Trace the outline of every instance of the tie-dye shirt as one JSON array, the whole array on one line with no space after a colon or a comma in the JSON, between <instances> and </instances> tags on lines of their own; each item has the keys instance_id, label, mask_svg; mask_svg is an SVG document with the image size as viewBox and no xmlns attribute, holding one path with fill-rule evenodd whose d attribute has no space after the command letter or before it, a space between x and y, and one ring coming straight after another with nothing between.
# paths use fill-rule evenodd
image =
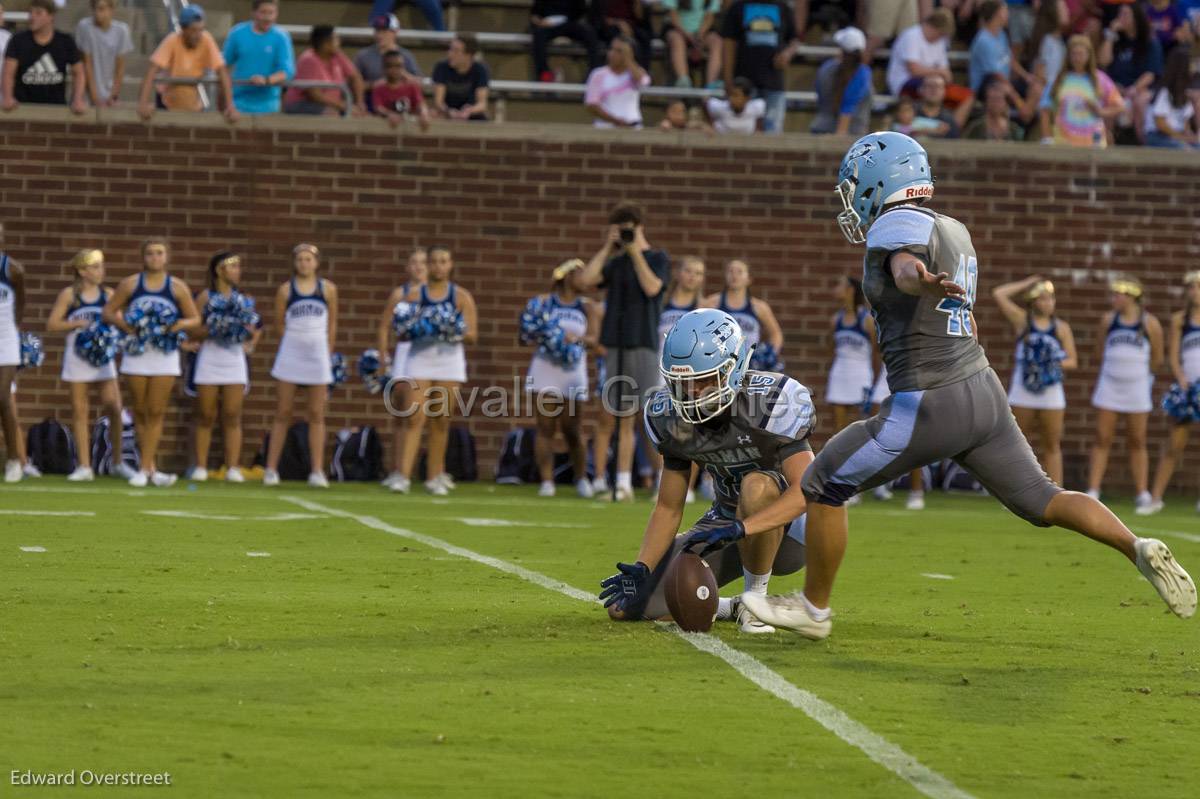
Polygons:
<instances>
[{"instance_id":1,"label":"tie-dye shirt","mask_svg":"<svg viewBox=\"0 0 1200 799\"><path fill-rule=\"evenodd\" d=\"M1041 107L1053 110L1055 115L1054 136L1056 143L1082 147L1107 147L1104 120L1087 106L1089 100L1102 107L1121 102L1120 94L1112 80L1104 72L1096 71L1096 89L1085 73L1070 72L1066 74L1059 88L1056 101L1050 95L1054 85L1048 85L1041 102Z\"/></svg>"}]
</instances>

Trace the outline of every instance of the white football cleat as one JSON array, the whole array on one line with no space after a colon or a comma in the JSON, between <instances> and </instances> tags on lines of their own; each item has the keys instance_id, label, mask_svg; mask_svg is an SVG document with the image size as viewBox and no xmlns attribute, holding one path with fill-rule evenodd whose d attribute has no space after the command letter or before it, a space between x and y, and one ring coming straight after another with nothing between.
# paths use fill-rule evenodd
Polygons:
<instances>
[{"instance_id":1,"label":"white football cleat","mask_svg":"<svg viewBox=\"0 0 1200 799\"><path fill-rule=\"evenodd\" d=\"M189 479L194 482L206 482L208 478L208 473L206 468L197 466L193 468Z\"/></svg>"},{"instance_id":2,"label":"white football cleat","mask_svg":"<svg viewBox=\"0 0 1200 799\"><path fill-rule=\"evenodd\" d=\"M128 483L131 487L138 488L143 488L147 486L150 479L145 471L137 471L128 479Z\"/></svg>"},{"instance_id":3,"label":"white football cleat","mask_svg":"<svg viewBox=\"0 0 1200 799\"><path fill-rule=\"evenodd\" d=\"M1173 613L1182 618L1189 618L1195 613L1197 605L1197 590L1190 576L1176 561L1167 545L1160 540L1148 538L1139 538L1135 544L1138 569L1154 586Z\"/></svg>"},{"instance_id":4,"label":"white football cleat","mask_svg":"<svg viewBox=\"0 0 1200 799\"><path fill-rule=\"evenodd\" d=\"M280 483L280 477L277 470L268 468L264 470L263 481L263 485L269 487L278 486Z\"/></svg>"},{"instance_id":5,"label":"white football cleat","mask_svg":"<svg viewBox=\"0 0 1200 799\"><path fill-rule=\"evenodd\" d=\"M411 483L410 479L402 475L396 474L396 479L391 483L390 490L394 493L405 494L409 493L411 487Z\"/></svg>"},{"instance_id":6,"label":"white football cleat","mask_svg":"<svg viewBox=\"0 0 1200 799\"><path fill-rule=\"evenodd\" d=\"M26 461L23 466L23 473L25 477L34 478L41 478L43 475L39 468L33 463L29 461Z\"/></svg>"},{"instance_id":7,"label":"white football cleat","mask_svg":"<svg viewBox=\"0 0 1200 799\"><path fill-rule=\"evenodd\" d=\"M329 483L325 475L320 472L311 472L307 481L308 487L319 488L329 488Z\"/></svg>"},{"instance_id":8,"label":"white football cleat","mask_svg":"<svg viewBox=\"0 0 1200 799\"><path fill-rule=\"evenodd\" d=\"M540 497L554 497L556 492L556 484L552 481L542 481L539 488L538 495Z\"/></svg>"},{"instance_id":9,"label":"white football cleat","mask_svg":"<svg viewBox=\"0 0 1200 799\"><path fill-rule=\"evenodd\" d=\"M381 481L381 485L386 488L391 489L399 481L403 479L403 475L399 472L392 472Z\"/></svg>"},{"instance_id":10,"label":"white football cleat","mask_svg":"<svg viewBox=\"0 0 1200 799\"><path fill-rule=\"evenodd\" d=\"M579 497L586 499L592 499L594 496L594 491L591 483L585 478L577 481L575 485L576 491Z\"/></svg>"},{"instance_id":11,"label":"white football cleat","mask_svg":"<svg viewBox=\"0 0 1200 799\"><path fill-rule=\"evenodd\" d=\"M873 495L876 500L881 501L888 501L893 498L893 494L889 487L885 484L877 487L873 490Z\"/></svg>"},{"instance_id":12,"label":"white football cleat","mask_svg":"<svg viewBox=\"0 0 1200 799\"><path fill-rule=\"evenodd\" d=\"M731 598L731 612L733 619L738 625L741 632L751 634L767 634L776 632L776 628L761 621L742 603L740 597Z\"/></svg>"},{"instance_id":13,"label":"white football cleat","mask_svg":"<svg viewBox=\"0 0 1200 799\"><path fill-rule=\"evenodd\" d=\"M15 483L20 481L24 476L22 463L18 460L9 460L6 464L4 481L7 483Z\"/></svg>"},{"instance_id":14,"label":"white football cleat","mask_svg":"<svg viewBox=\"0 0 1200 799\"><path fill-rule=\"evenodd\" d=\"M66 479L72 482L89 482L94 480L95 476L92 468L85 466L78 466Z\"/></svg>"},{"instance_id":15,"label":"white football cleat","mask_svg":"<svg viewBox=\"0 0 1200 799\"><path fill-rule=\"evenodd\" d=\"M177 480L177 475L165 473L158 471L154 471L150 476L150 481L157 487L169 487L175 484Z\"/></svg>"},{"instance_id":16,"label":"white football cleat","mask_svg":"<svg viewBox=\"0 0 1200 799\"><path fill-rule=\"evenodd\" d=\"M1149 516L1160 512L1165 508L1165 503L1161 500L1151 500L1144 504L1140 504L1135 507L1135 514L1141 516Z\"/></svg>"},{"instance_id":17,"label":"white football cleat","mask_svg":"<svg viewBox=\"0 0 1200 799\"><path fill-rule=\"evenodd\" d=\"M906 510L913 511L920 511L925 509L925 500L923 492L910 492L906 504Z\"/></svg>"},{"instance_id":18,"label":"white football cleat","mask_svg":"<svg viewBox=\"0 0 1200 799\"><path fill-rule=\"evenodd\" d=\"M446 496L450 493L447 488L441 481L436 478L425 481L424 486L429 494L436 496Z\"/></svg>"},{"instance_id":19,"label":"white football cleat","mask_svg":"<svg viewBox=\"0 0 1200 799\"><path fill-rule=\"evenodd\" d=\"M740 598L743 605L761 622L767 625L790 630L812 640L822 640L829 635L831 628L831 619L816 621L810 617L804 604L801 591L796 591L788 594L771 596L749 592L743 593Z\"/></svg>"},{"instance_id":20,"label":"white football cleat","mask_svg":"<svg viewBox=\"0 0 1200 799\"><path fill-rule=\"evenodd\" d=\"M224 478L226 482L239 484L245 482L245 478L240 468L238 467L229 467L226 471Z\"/></svg>"}]
</instances>

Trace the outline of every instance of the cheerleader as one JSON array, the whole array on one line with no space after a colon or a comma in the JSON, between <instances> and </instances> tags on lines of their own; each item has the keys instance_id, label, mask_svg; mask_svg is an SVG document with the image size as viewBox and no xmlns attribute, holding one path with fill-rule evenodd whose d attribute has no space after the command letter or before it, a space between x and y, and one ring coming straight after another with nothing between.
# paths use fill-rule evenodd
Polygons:
<instances>
[{"instance_id":1,"label":"cheerleader","mask_svg":"<svg viewBox=\"0 0 1200 799\"><path fill-rule=\"evenodd\" d=\"M1152 499L1148 489L1148 457L1146 445L1147 422L1152 406L1153 373L1163 361L1163 333L1159 320L1143 310L1143 287L1135 278L1123 278L1110 283L1113 310L1104 315L1098 333L1098 352L1102 365L1091 403L1099 411L1095 441L1091 452L1088 495L1098 498L1107 466L1118 415L1126 416L1126 435L1130 464L1137 492L1135 504L1138 509L1149 505Z\"/></svg>"},{"instance_id":2,"label":"cheerleader","mask_svg":"<svg viewBox=\"0 0 1200 799\"><path fill-rule=\"evenodd\" d=\"M660 316L657 330L660 356L665 337L682 316L698 307L703 298L702 294L705 277L705 264L700 258L693 256L685 256L680 262L663 295L665 300Z\"/></svg>"},{"instance_id":3,"label":"cheerleader","mask_svg":"<svg viewBox=\"0 0 1200 799\"><path fill-rule=\"evenodd\" d=\"M1168 359L1177 385L1185 391L1200 382L1200 269L1187 274L1185 278L1186 303L1184 310L1172 315L1170 335L1168 341ZM1151 504L1144 509L1138 509L1138 514L1147 515L1163 510L1163 496L1178 462L1184 456L1190 433L1190 422L1186 419L1177 419L1174 424L1169 443L1164 449L1155 477ZM1200 501L1195 508L1200 513Z\"/></svg>"},{"instance_id":4,"label":"cheerleader","mask_svg":"<svg viewBox=\"0 0 1200 799\"><path fill-rule=\"evenodd\" d=\"M23 267L4 252L0 250L0 424L3 428L7 453L4 479L6 483L19 482L23 476L24 455L12 387L21 359L20 335L18 325L24 309L25 299L25 275Z\"/></svg>"},{"instance_id":5,"label":"cheerleader","mask_svg":"<svg viewBox=\"0 0 1200 799\"><path fill-rule=\"evenodd\" d=\"M386 390L395 390L392 408L407 408L411 403L412 386L407 369L407 360L411 345L410 341L398 340L394 349L394 355L389 358L388 353L393 352L390 346L394 317L397 304L405 300L411 290L426 284L428 271L427 256L425 248L415 248L409 256L406 268L406 282L392 291L383 309L377 328L378 350L382 355L391 382ZM391 418L392 430L392 469L383 482L384 487L391 488L402 478L403 457L407 418L392 414Z\"/></svg>"},{"instance_id":6,"label":"cheerleader","mask_svg":"<svg viewBox=\"0 0 1200 799\"><path fill-rule=\"evenodd\" d=\"M197 337L202 339L196 357L194 375L196 403L196 422L194 430L195 464L190 479L199 483L207 479L207 464L212 438L212 430L220 405L224 448L225 481L241 484L245 479L240 468L240 458L242 446L242 404L249 384L247 356L253 352L262 333L261 324L255 324L252 330L248 327L243 341L219 341L211 337L208 327L201 326ZM241 296L238 287L241 280L241 258L233 252L220 251L210 259L208 270L208 287L198 295L197 303L207 317L211 300L220 297L235 301Z\"/></svg>"},{"instance_id":7,"label":"cheerleader","mask_svg":"<svg viewBox=\"0 0 1200 799\"><path fill-rule=\"evenodd\" d=\"M539 497L555 496L553 441L557 430L561 430L568 447L579 496L590 499L593 495L592 485L586 477L587 457L576 406L587 399L588 389L586 348L594 348L598 340L600 317L597 305L589 299L579 296L579 279L584 263L579 259L570 259L552 270L553 288L551 293L532 298L522 318L522 341L536 346L526 378L526 389L529 393L536 421L535 457L541 481ZM555 357L556 351L573 348L577 359L568 364ZM538 317L547 314L550 321L549 329L538 324ZM562 332L561 345L553 343L554 328Z\"/></svg>"},{"instance_id":8,"label":"cheerleader","mask_svg":"<svg viewBox=\"0 0 1200 799\"><path fill-rule=\"evenodd\" d=\"M1068 324L1055 315L1056 301L1054 284L1037 275L1023 280L1004 284L994 289L993 296L1017 336L1014 367L1008 397L1013 414L1026 437L1033 441L1035 429L1040 440L1041 464L1048 475L1058 486L1064 483L1061 444L1066 402L1061 372L1077 368L1078 362L1073 332ZM1044 352L1050 360L1037 365L1033 359ZM1045 367L1035 373L1029 369L1033 366ZM1013 299L1023 295L1024 306ZM1050 371L1050 375L1039 378L1041 371Z\"/></svg>"},{"instance_id":9,"label":"cheerleader","mask_svg":"<svg viewBox=\"0 0 1200 799\"><path fill-rule=\"evenodd\" d=\"M872 391L875 332L875 323L867 307L860 280L848 276L840 285L842 308L834 315L834 358L829 373L825 400L833 407L835 432L840 431L858 416L864 401Z\"/></svg>"},{"instance_id":10,"label":"cheerleader","mask_svg":"<svg viewBox=\"0 0 1200 799\"><path fill-rule=\"evenodd\" d=\"M334 351L338 314L338 290L332 282L318 276L320 252L314 244L300 243L293 250L293 277L278 288L275 298L275 318L283 321L283 331L271 375L277 382L277 405L270 436L267 461L263 481L265 486L279 485L278 465L293 412L293 403L297 388L307 388L307 409L308 435L311 463L308 485L324 489L329 485L324 473L325 415L329 386L333 381L331 358Z\"/></svg>"},{"instance_id":11,"label":"cheerleader","mask_svg":"<svg viewBox=\"0 0 1200 799\"><path fill-rule=\"evenodd\" d=\"M157 467L157 456L167 405L175 379L181 374L179 350L171 338L142 342L145 348L141 353L126 352L122 358L120 373L128 378L142 469L129 479L130 486L143 487L150 483L161 488L174 484L177 475L160 472ZM180 279L167 274L168 248L165 240L156 238L144 241L141 248L143 267L140 273L123 279L109 298L102 311L102 320L131 335L134 331L125 318L127 313L156 311L177 319L167 330L168 336L194 330L199 324L199 316L187 285ZM111 436L122 429L120 425L110 426Z\"/></svg>"},{"instance_id":12,"label":"cheerleader","mask_svg":"<svg viewBox=\"0 0 1200 799\"><path fill-rule=\"evenodd\" d=\"M76 352L76 340L80 331L100 322L104 307L113 291L104 286L105 266L102 251L95 249L85 249L76 254L68 264L75 272L74 284L64 288L57 296L50 312L47 324L48 332L67 332L63 355L61 380L68 385L72 409L72 426L77 451L78 467L66 478L70 481L92 481L95 477L91 459L89 388L96 386L104 415L109 419L109 431L122 431L122 407L115 358L97 367Z\"/></svg>"},{"instance_id":13,"label":"cheerleader","mask_svg":"<svg viewBox=\"0 0 1200 799\"><path fill-rule=\"evenodd\" d=\"M407 360L408 377L415 383L415 400L421 401L409 420L406 432L402 476L393 485L393 492L408 493L416 461L422 432L427 422L430 429L427 444L427 478L425 488L431 494L445 496L455 485L444 467L451 418L458 405L458 389L466 380L465 344L474 344L477 334L476 307L471 293L450 281L453 264L451 252L446 246L435 246L428 249L428 283L410 290L405 302L416 304L420 313L460 314L464 325L461 337L448 340L435 336L413 341Z\"/></svg>"},{"instance_id":14,"label":"cheerleader","mask_svg":"<svg viewBox=\"0 0 1200 799\"><path fill-rule=\"evenodd\" d=\"M763 351L759 344L771 345L775 353L781 352L783 344L783 332L774 314L767 302L751 296L749 290L751 283L749 267L743 260L731 260L725 268L725 287L720 293L711 295L700 303L701 307L719 308L734 317L741 327L746 342L755 348L757 356ZM752 368L758 368L752 362Z\"/></svg>"}]
</instances>

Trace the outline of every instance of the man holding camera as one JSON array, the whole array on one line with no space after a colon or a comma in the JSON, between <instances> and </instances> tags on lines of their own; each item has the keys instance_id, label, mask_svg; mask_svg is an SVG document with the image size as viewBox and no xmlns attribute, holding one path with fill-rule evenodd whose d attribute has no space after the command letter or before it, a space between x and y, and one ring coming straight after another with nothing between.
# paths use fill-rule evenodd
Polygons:
<instances>
[{"instance_id":1,"label":"man holding camera","mask_svg":"<svg viewBox=\"0 0 1200 799\"><path fill-rule=\"evenodd\" d=\"M624 201L611 212L604 244L588 263L581 281L590 288L603 287L607 290L600 342L605 349L608 378L603 388L604 412L614 416L618 431L618 440L615 501L633 500L632 474L635 429L646 395L660 384L657 332L664 290L669 276L669 257L665 251L652 248L645 237L642 208ZM656 471L661 467L656 449L647 440L645 450ZM598 442L596 446L607 446L607 442Z\"/></svg>"}]
</instances>

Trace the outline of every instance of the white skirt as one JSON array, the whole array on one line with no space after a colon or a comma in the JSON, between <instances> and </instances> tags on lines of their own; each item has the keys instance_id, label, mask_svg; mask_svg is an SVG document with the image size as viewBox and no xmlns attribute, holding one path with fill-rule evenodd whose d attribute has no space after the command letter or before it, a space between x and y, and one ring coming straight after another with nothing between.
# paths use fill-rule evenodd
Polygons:
<instances>
[{"instance_id":1,"label":"white skirt","mask_svg":"<svg viewBox=\"0 0 1200 799\"><path fill-rule=\"evenodd\" d=\"M416 380L455 383L466 383L467 375L465 353L462 343L436 341L420 342L412 347L407 358L407 377Z\"/></svg>"},{"instance_id":2,"label":"white skirt","mask_svg":"<svg viewBox=\"0 0 1200 799\"><path fill-rule=\"evenodd\" d=\"M1153 376L1148 373L1143 377L1130 380L1120 380L1107 376L1102 373L1098 380L1092 398L1092 405L1097 408L1122 413L1149 413L1153 408L1152 392L1153 386Z\"/></svg>"},{"instance_id":3,"label":"white skirt","mask_svg":"<svg viewBox=\"0 0 1200 799\"><path fill-rule=\"evenodd\" d=\"M20 345L19 334L14 328L0 333L0 366L19 366L20 362Z\"/></svg>"},{"instance_id":4,"label":"white skirt","mask_svg":"<svg viewBox=\"0 0 1200 799\"><path fill-rule=\"evenodd\" d=\"M181 375L180 354L178 350L170 353L165 353L153 347L147 347L144 353L137 355L125 353L122 357L120 373L125 375L142 376L170 376L177 377Z\"/></svg>"},{"instance_id":5,"label":"white skirt","mask_svg":"<svg viewBox=\"0 0 1200 799\"><path fill-rule=\"evenodd\" d=\"M565 399L573 399L577 402L585 400L588 395L587 359L583 358L574 365L567 367L561 366L538 354L534 354L526 378L526 391L549 396L556 396Z\"/></svg>"},{"instance_id":6,"label":"white skirt","mask_svg":"<svg viewBox=\"0 0 1200 799\"><path fill-rule=\"evenodd\" d=\"M248 385L248 370L245 352L241 345L226 346L210 340L204 340L197 354L194 381L195 385Z\"/></svg>"},{"instance_id":7,"label":"white skirt","mask_svg":"<svg viewBox=\"0 0 1200 799\"><path fill-rule=\"evenodd\" d=\"M70 383L85 383L102 382L115 379L117 375L117 367L115 358L102 366L96 367L76 354L74 347L77 332L73 331L66 338L61 375L62 381Z\"/></svg>"},{"instance_id":8,"label":"white skirt","mask_svg":"<svg viewBox=\"0 0 1200 799\"><path fill-rule=\"evenodd\" d=\"M291 332L285 331L270 374L276 380L302 386L327 385L333 383L331 360L326 336L322 333L317 337L304 339Z\"/></svg>"},{"instance_id":9,"label":"white skirt","mask_svg":"<svg viewBox=\"0 0 1200 799\"><path fill-rule=\"evenodd\" d=\"M392 361L390 377L394 379L401 379L409 377L407 368L407 364L411 348L411 342L405 341L400 341L396 345Z\"/></svg>"},{"instance_id":10,"label":"white skirt","mask_svg":"<svg viewBox=\"0 0 1200 799\"><path fill-rule=\"evenodd\" d=\"M1066 406L1065 393L1062 381L1035 393L1025 387L1023 381L1023 370L1019 362L1013 371L1008 397L1010 407L1041 410L1064 410Z\"/></svg>"},{"instance_id":11,"label":"white skirt","mask_svg":"<svg viewBox=\"0 0 1200 799\"><path fill-rule=\"evenodd\" d=\"M829 372L825 401L830 404L859 406L863 403L866 391L872 388L872 371L870 363L858 363L836 358Z\"/></svg>"}]
</instances>

